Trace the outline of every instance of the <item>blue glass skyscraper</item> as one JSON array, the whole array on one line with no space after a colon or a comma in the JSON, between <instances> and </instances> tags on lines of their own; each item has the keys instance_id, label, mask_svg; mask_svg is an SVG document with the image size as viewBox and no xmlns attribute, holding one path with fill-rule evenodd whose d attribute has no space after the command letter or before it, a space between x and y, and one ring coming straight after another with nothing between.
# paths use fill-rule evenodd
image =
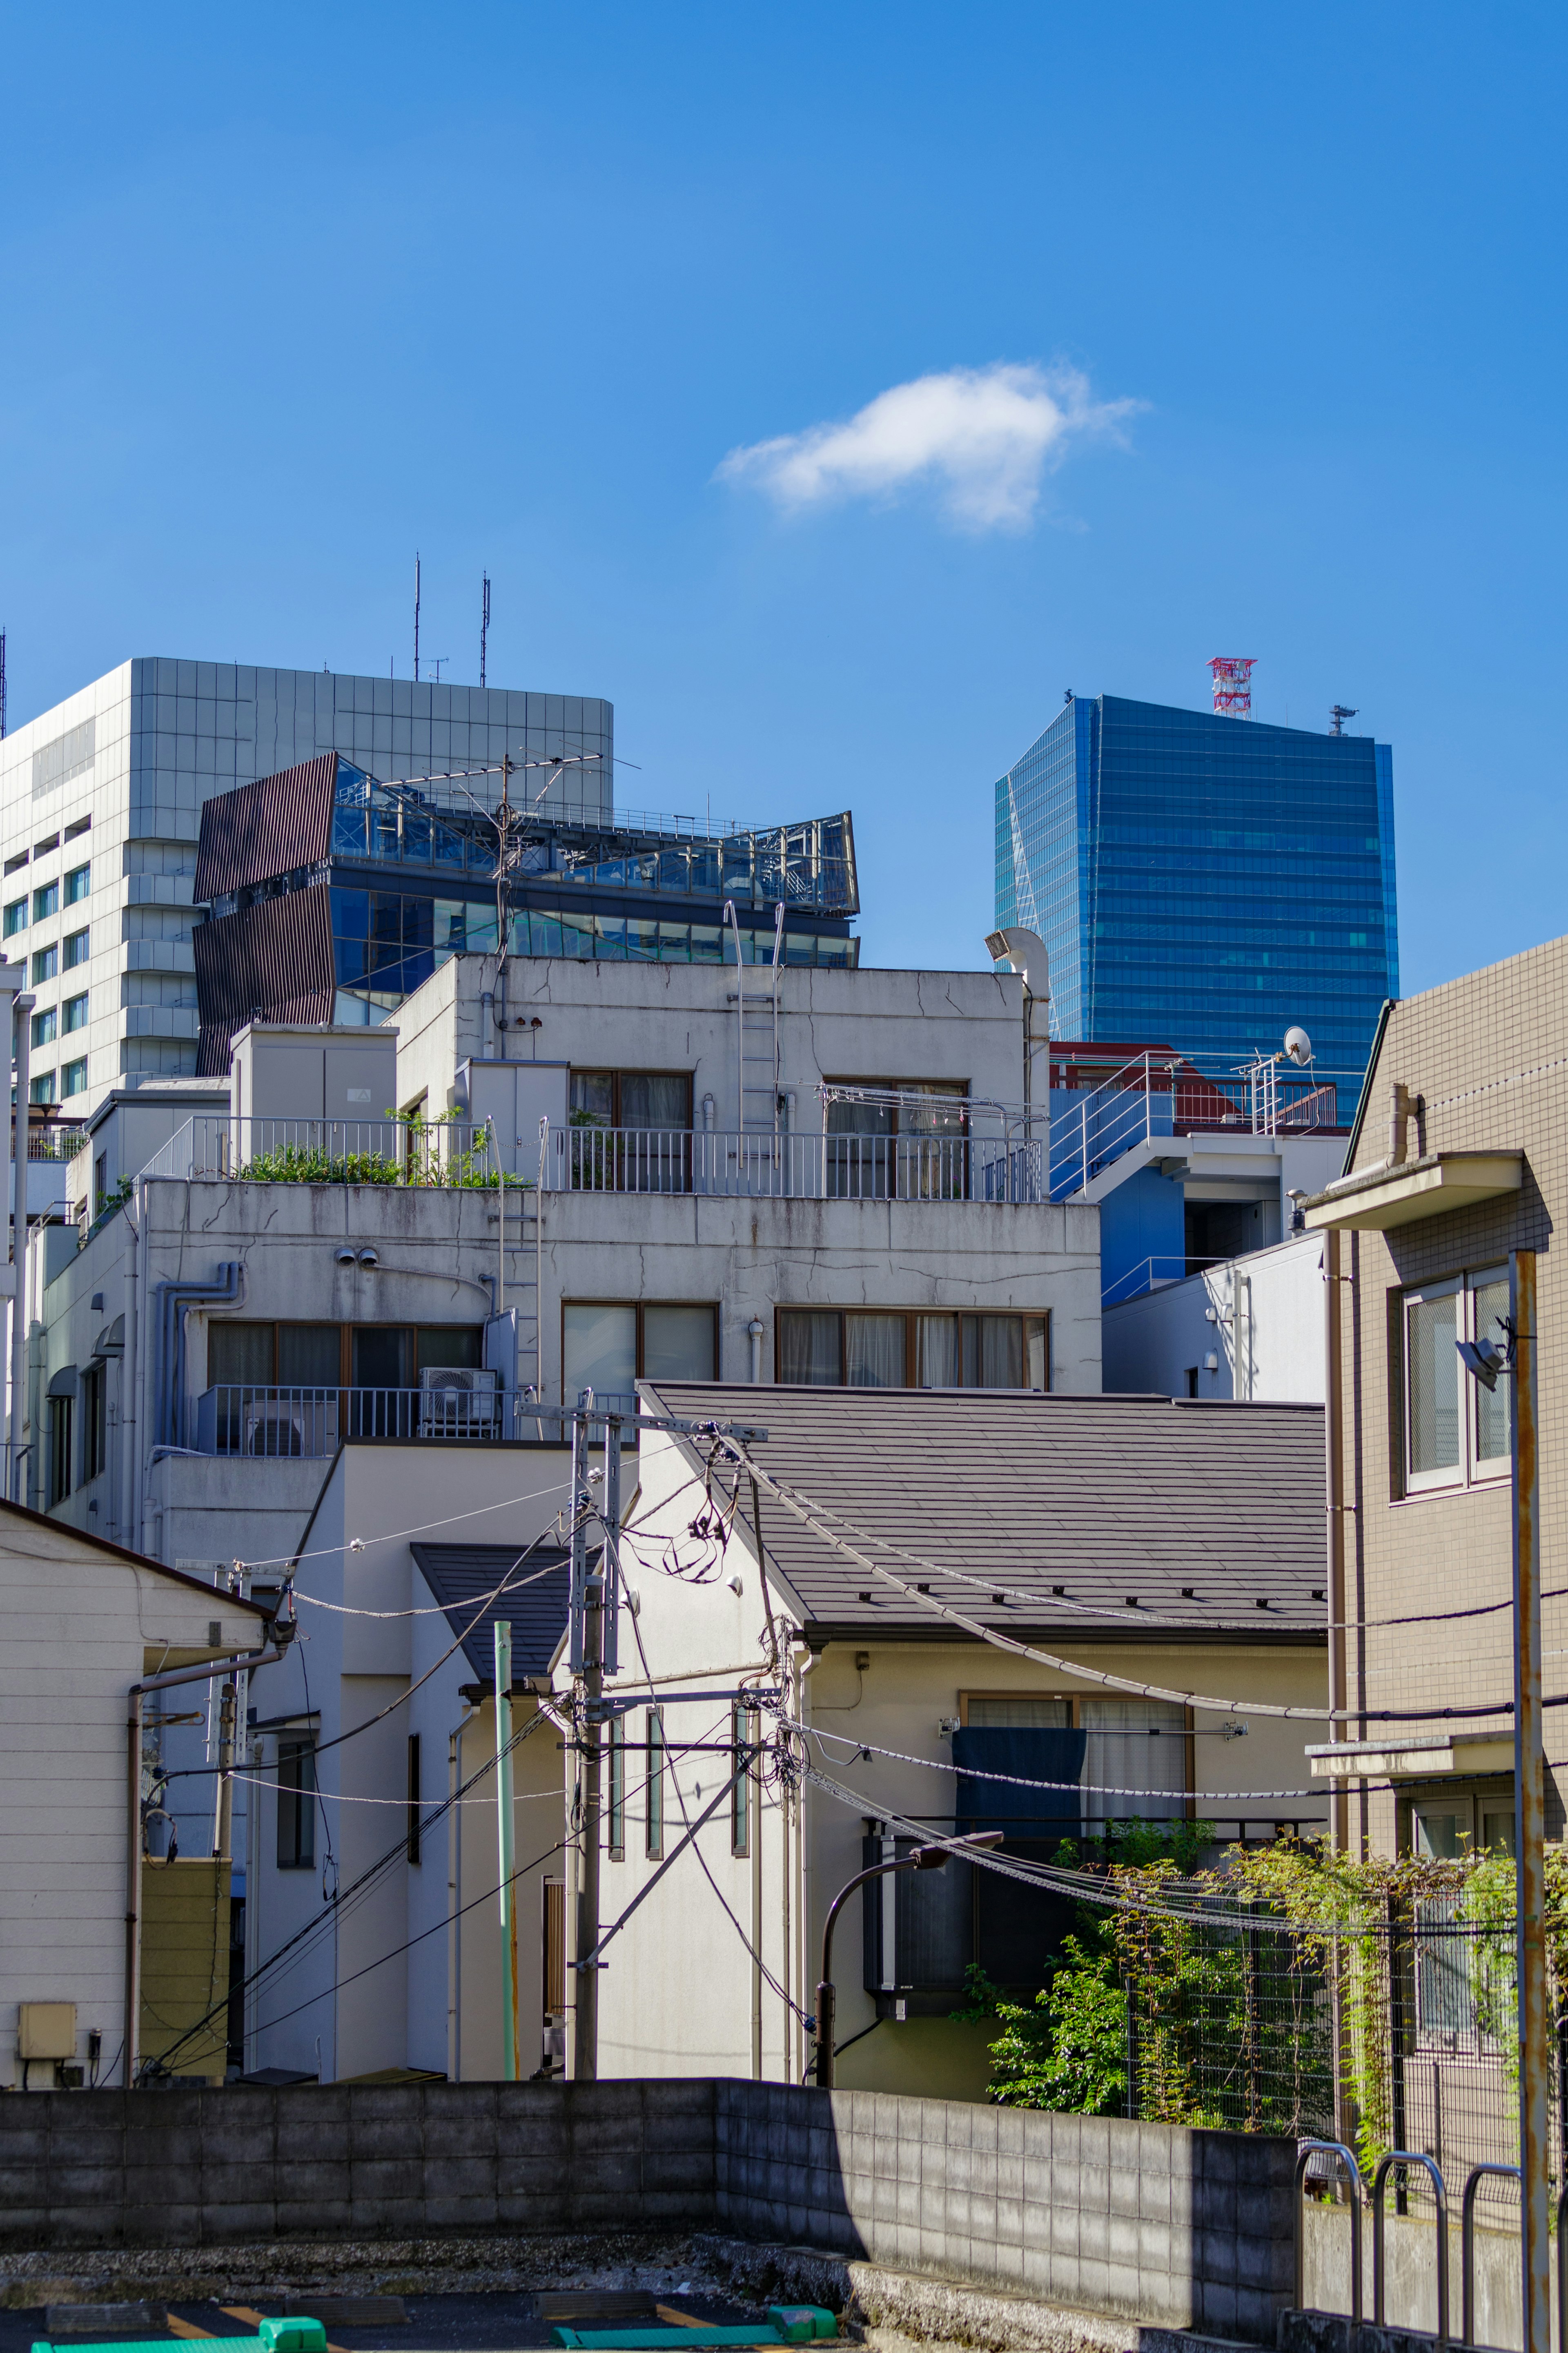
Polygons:
<instances>
[{"instance_id":1,"label":"blue glass skyscraper","mask_svg":"<svg viewBox=\"0 0 1568 2353\"><path fill-rule=\"evenodd\" d=\"M1246 1060L1256 1050L1278 1051L1289 1025L1308 1029L1321 1071L1351 1073L1364 1068L1383 999L1398 994L1391 747L1359 735L1333 735L1107 696L1072 699L996 786L996 925L1025 924L1043 936L1049 956L1053 1031L1066 1039L1167 1043L1188 1053Z\"/></svg>"}]
</instances>

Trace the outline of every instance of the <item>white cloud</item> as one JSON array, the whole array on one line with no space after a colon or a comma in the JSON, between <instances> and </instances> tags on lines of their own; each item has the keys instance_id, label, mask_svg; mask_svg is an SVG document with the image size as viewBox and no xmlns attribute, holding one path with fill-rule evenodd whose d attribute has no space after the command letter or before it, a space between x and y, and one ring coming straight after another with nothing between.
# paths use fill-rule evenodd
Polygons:
<instances>
[{"instance_id":1,"label":"white cloud","mask_svg":"<svg viewBox=\"0 0 1568 2353\"><path fill-rule=\"evenodd\" d=\"M798 509L856 497L891 499L912 485L934 486L951 519L968 531L1024 530L1034 516L1045 471L1058 465L1077 444L1093 438L1121 438L1123 421L1144 405L1137 400L1097 401L1081 372L997 364L925 376L884 391L847 422L824 424L731 451L717 470L716 480L754 482L783 509Z\"/></svg>"}]
</instances>

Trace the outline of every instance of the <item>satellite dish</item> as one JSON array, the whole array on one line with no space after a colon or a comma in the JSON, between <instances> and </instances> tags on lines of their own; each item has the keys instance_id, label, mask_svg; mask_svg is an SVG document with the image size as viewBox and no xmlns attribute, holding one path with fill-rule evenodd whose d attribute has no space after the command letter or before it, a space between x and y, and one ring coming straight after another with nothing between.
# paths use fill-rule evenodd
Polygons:
<instances>
[{"instance_id":1,"label":"satellite dish","mask_svg":"<svg viewBox=\"0 0 1568 2353\"><path fill-rule=\"evenodd\" d=\"M1300 1067L1307 1067L1312 1060L1311 1042L1307 1032L1300 1026L1293 1026L1285 1033L1284 1050L1289 1059Z\"/></svg>"},{"instance_id":2,"label":"satellite dish","mask_svg":"<svg viewBox=\"0 0 1568 2353\"><path fill-rule=\"evenodd\" d=\"M1040 999L1048 997L1048 959L1045 944L1036 931L1016 926L986 934L986 947L995 964L1006 963L1025 982L1031 997Z\"/></svg>"}]
</instances>

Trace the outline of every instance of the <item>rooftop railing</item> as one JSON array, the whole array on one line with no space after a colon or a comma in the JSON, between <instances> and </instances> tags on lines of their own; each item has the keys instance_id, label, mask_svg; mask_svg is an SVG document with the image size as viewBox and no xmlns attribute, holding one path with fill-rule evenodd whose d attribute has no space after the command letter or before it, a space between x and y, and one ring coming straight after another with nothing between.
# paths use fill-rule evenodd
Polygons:
<instances>
[{"instance_id":1,"label":"rooftop railing","mask_svg":"<svg viewBox=\"0 0 1568 2353\"><path fill-rule=\"evenodd\" d=\"M215 1113L195 1115L147 1164L142 1177L450 1189L506 1187L523 1192L653 1195L853 1201L1026 1203L1042 1199L1042 1147L971 1134L773 1134L546 1124L542 1134L520 1142L513 1166L502 1170L487 1127L383 1119L360 1121L249 1119Z\"/></svg>"},{"instance_id":2,"label":"rooftop railing","mask_svg":"<svg viewBox=\"0 0 1568 2353\"><path fill-rule=\"evenodd\" d=\"M1278 1060L1260 1056L1251 1066L1206 1070L1191 1058L1145 1051L1090 1090L1055 1092L1054 1103L1069 1098L1050 1120L1049 1192L1057 1200L1081 1190L1103 1170L1141 1143L1207 1132L1269 1135L1308 1134L1338 1128L1341 1096L1353 1105L1363 1082L1360 1075L1326 1077L1310 1070L1285 1069Z\"/></svg>"}]
</instances>

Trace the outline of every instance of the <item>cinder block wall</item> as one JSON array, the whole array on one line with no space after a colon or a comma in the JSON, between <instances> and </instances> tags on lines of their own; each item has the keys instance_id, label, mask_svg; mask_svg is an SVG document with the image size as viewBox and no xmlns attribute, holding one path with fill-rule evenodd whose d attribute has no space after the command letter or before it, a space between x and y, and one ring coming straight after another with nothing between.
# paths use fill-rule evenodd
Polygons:
<instances>
[{"instance_id":1,"label":"cinder block wall","mask_svg":"<svg viewBox=\"0 0 1568 2353\"><path fill-rule=\"evenodd\" d=\"M822 2249L894 2268L1088 2310L1273 2344L1277 2314L1291 2302L1293 2141L859 2092L829 2093L724 2080L670 2078L577 2084L426 2084L16 2095L0 2101L0 2247L194 2246L299 2234L369 2238L496 2230L517 2233L638 2228L714 2229Z\"/></svg>"},{"instance_id":2,"label":"cinder block wall","mask_svg":"<svg viewBox=\"0 0 1568 2353\"><path fill-rule=\"evenodd\" d=\"M711 2227L715 2208L715 2084L710 2080L661 2079L577 2085L483 2084L149 2091L16 2095L0 2101L0 2245L12 2248L138 2244L184 2246L296 2234L367 2237L496 2230L523 2232L646 2227Z\"/></svg>"},{"instance_id":3,"label":"cinder block wall","mask_svg":"<svg viewBox=\"0 0 1568 2353\"><path fill-rule=\"evenodd\" d=\"M1293 2301L1293 2140L859 2092L821 2093L721 2081L715 2088L720 2222L742 2236L808 2243L900 2269L1075 2307L1273 2345L1278 2314Z\"/></svg>"}]
</instances>

